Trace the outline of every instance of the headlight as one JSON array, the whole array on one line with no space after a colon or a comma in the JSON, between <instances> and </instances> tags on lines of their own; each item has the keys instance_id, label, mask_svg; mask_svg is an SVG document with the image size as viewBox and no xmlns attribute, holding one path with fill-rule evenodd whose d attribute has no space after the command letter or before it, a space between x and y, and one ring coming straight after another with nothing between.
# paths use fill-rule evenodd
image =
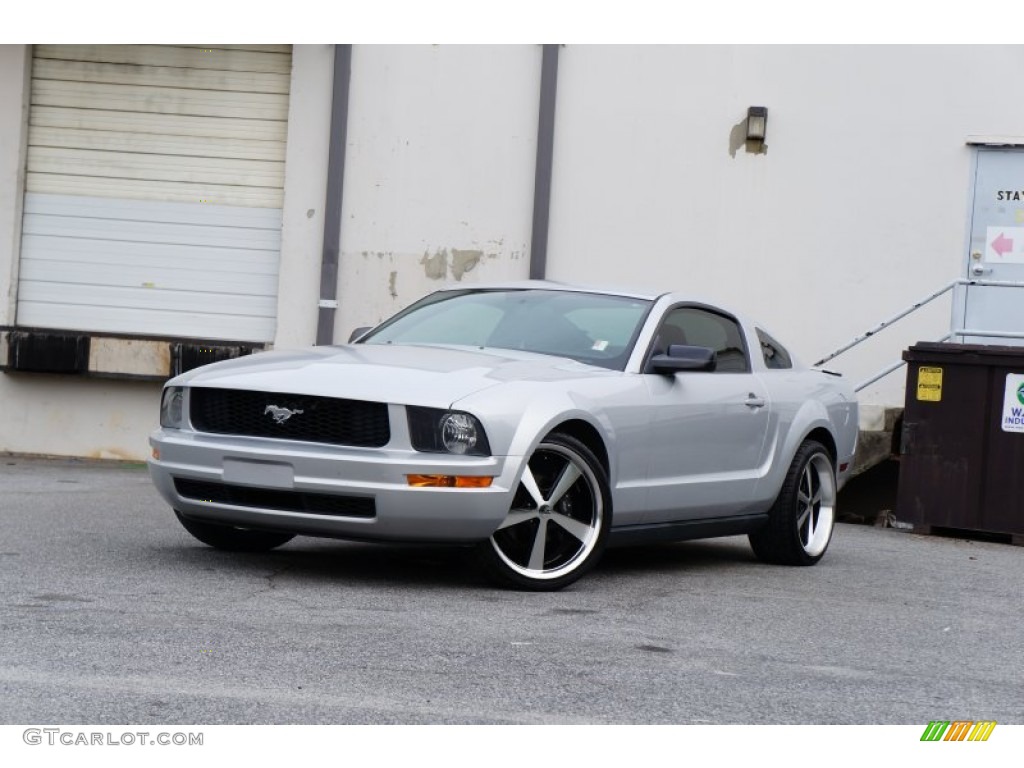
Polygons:
<instances>
[{"instance_id":1,"label":"headlight","mask_svg":"<svg viewBox=\"0 0 1024 768\"><path fill-rule=\"evenodd\" d=\"M476 446L482 431L474 417L464 413L448 413L442 419L440 423L442 445L451 453L458 454L471 453Z\"/></svg>"},{"instance_id":2,"label":"headlight","mask_svg":"<svg viewBox=\"0 0 1024 768\"><path fill-rule=\"evenodd\" d=\"M468 413L410 406L407 410L412 444L417 451L447 453L461 455L490 456L490 449L486 435L478 419Z\"/></svg>"},{"instance_id":3,"label":"headlight","mask_svg":"<svg viewBox=\"0 0 1024 768\"><path fill-rule=\"evenodd\" d=\"M160 411L160 425L163 427L180 428L184 427L184 410L183 406L184 392L183 387L166 387L163 392Z\"/></svg>"}]
</instances>

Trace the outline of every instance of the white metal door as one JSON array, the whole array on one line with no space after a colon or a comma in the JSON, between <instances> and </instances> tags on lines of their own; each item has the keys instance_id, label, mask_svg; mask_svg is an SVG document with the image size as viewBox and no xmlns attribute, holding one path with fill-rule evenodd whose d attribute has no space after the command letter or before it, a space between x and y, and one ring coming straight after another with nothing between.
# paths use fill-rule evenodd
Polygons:
<instances>
[{"instance_id":1,"label":"white metal door","mask_svg":"<svg viewBox=\"0 0 1024 768\"><path fill-rule=\"evenodd\" d=\"M24 217L16 319L19 326L127 334L262 342L272 340L275 329L291 55L290 46L39 45L34 48Z\"/></svg>"},{"instance_id":2,"label":"white metal door","mask_svg":"<svg viewBox=\"0 0 1024 768\"><path fill-rule=\"evenodd\" d=\"M979 148L977 153L966 277L977 280L1024 282L1024 149ZM964 287L961 309L964 329L1024 333L1024 289L976 285ZM977 336L963 339L968 343L1024 345L1024 339Z\"/></svg>"}]
</instances>

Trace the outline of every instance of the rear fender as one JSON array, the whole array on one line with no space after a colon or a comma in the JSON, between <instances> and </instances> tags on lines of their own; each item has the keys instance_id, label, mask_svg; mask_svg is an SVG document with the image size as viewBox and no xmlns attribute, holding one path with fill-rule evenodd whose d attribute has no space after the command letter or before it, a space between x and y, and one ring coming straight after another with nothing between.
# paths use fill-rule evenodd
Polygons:
<instances>
[{"instance_id":1,"label":"rear fender","mask_svg":"<svg viewBox=\"0 0 1024 768\"><path fill-rule=\"evenodd\" d=\"M830 435L834 445L839 446L835 427L829 417L829 411L823 403L817 400L807 400L801 404L788 428L779 432L776 442L766 457L762 477L755 490L756 498L763 504L770 504L778 496L790 466L799 448L813 431L823 429Z\"/></svg>"}]
</instances>

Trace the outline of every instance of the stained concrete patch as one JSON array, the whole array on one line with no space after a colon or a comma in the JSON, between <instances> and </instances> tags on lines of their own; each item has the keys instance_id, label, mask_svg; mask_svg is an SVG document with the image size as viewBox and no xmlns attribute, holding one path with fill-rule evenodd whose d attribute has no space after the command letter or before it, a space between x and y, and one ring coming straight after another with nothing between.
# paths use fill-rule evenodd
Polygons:
<instances>
[{"instance_id":1,"label":"stained concrete patch","mask_svg":"<svg viewBox=\"0 0 1024 768\"><path fill-rule=\"evenodd\" d=\"M447 249L442 250L437 250L432 256L426 250L419 262L424 268L424 272L427 278L434 280L442 280L447 277L448 269L447 258L448 254Z\"/></svg>"},{"instance_id":2,"label":"stained concrete patch","mask_svg":"<svg viewBox=\"0 0 1024 768\"><path fill-rule=\"evenodd\" d=\"M466 250L452 249L451 256L451 269L452 275L457 281L461 280L463 275L467 272L472 271L483 257L483 250Z\"/></svg>"}]
</instances>

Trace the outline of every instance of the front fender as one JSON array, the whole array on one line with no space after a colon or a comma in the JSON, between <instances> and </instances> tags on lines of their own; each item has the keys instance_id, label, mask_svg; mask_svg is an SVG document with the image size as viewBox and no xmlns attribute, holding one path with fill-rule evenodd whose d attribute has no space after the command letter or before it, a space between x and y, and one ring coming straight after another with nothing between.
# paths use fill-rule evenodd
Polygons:
<instances>
[{"instance_id":1,"label":"front fender","mask_svg":"<svg viewBox=\"0 0 1024 768\"><path fill-rule=\"evenodd\" d=\"M456 402L452 407L471 413L481 420L494 454L518 457L530 456L545 436L567 421L581 421L592 427L604 444L608 456L610 485L614 488L618 478L619 464L616 449L619 429L609 414L603 395L566 391L552 392L550 388L539 388L529 383L515 382L471 395Z\"/></svg>"}]
</instances>

